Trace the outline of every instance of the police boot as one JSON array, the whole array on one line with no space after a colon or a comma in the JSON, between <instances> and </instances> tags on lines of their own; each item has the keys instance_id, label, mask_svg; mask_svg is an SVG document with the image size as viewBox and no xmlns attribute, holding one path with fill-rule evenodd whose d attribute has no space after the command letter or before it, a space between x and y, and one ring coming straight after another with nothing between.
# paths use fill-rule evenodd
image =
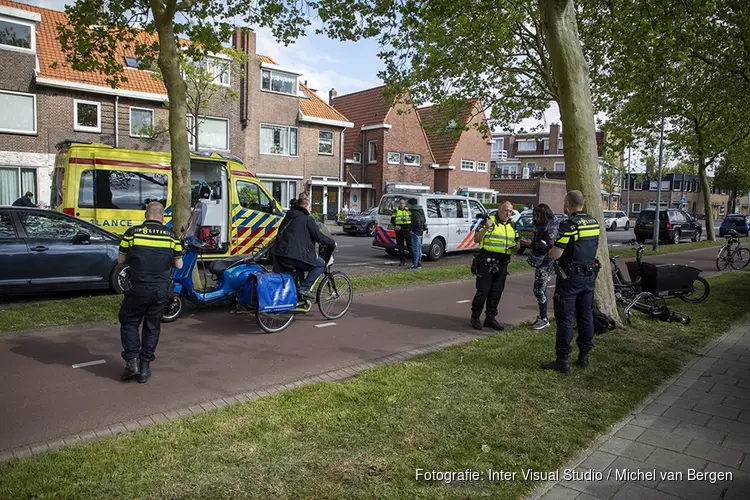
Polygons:
<instances>
[{"instance_id":1,"label":"police boot","mask_svg":"<svg viewBox=\"0 0 750 500\"><path fill-rule=\"evenodd\" d=\"M121 375L121 380L128 380L139 375L140 371L138 362L140 361L136 358L132 359L126 361L125 370Z\"/></svg>"},{"instance_id":2,"label":"police boot","mask_svg":"<svg viewBox=\"0 0 750 500\"><path fill-rule=\"evenodd\" d=\"M473 328L477 330L481 330L482 328L482 324L480 320L480 313L476 313L472 311L472 315L471 318L470 323Z\"/></svg>"},{"instance_id":3,"label":"police boot","mask_svg":"<svg viewBox=\"0 0 750 500\"><path fill-rule=\"evenodd\" d=\"M586 369L587 368L589 363L588 360L588 352L579 352L579 354L578 359L574 363L582 369Z\"/></svg>"},{"instance_id":4,"label":"police boot","mask_svg":"<svg viewBox=\"0 0 750 500\"><path fill-rule=\"evenodd\" d=\"M503 331L504 327L498 323L495 317L486 317L484 322L484 326L487 327L491 328L496 331Z\"/></svg>"},{"instance_id":5,"label":"police boot","mask_svg":"<svg viewBox=\"0 0 750 500\"><path fill-rule=\"evenodd\" d=\"M558 356L556 360L546 364L542 364L541 368L545 370L554 370L564 374L565 375L569 375L570 369L568 356Z\"/></svg>"},{"instance_id":6,"label":"police boot","mask_svg":"<svg viewBox=\"0 0 750 500\"><path fill-rule=\"evenodd\" d=\"M146 383L149 379L152 373L148 362L140 361L140 373L137 378L137 383Z\"/></svg>"}]
</instances>

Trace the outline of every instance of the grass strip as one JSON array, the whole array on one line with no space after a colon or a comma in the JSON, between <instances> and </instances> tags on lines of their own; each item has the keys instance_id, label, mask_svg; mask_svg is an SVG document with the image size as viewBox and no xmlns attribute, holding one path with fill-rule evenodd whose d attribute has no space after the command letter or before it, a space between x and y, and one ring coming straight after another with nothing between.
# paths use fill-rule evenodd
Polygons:
<instances>
[{"instance_id":1,"label":"grass strip","mask_svg":"<svg viewBox=\"0 0 750 500\"><path fill-rule=\"evenodd\" d=\"M18 304L0 304L0 335L27 330L49 327L79 324L107 322L116 323L121 296L117 295L97 295ZM355 292L359 292L410 287L418 285L472 279L468 264L430 268L427 263L424 269L418 271L390 272L351 276ZM655 254L665 254L709 247L723 242L704 242L679 245L662 245ZM524 260L515 260L510 263L509 270L512 274L522 272L530 272L532 268ZM630 247L610 251L617 256L634 257L635 253ZM210 308L195 308L187 304L186 313L212 309ZM647 258L655 252L648 251L643 256Z\"/></svg>"},{"instance_id":2,"label":"grass strip","mask_svg":"<svg viewBox=\"0 0 750 500\"><path fill-rule=\"evenodd\" d=\"M0 464L0 498L227 498L522 498L536 485L522 479L521 470L551 471L565 463L613 425L688 360L711 338L721 335L746 315L745 302L736 298L750 295L750 273L726 273L711 279L712 295L702 304L673 303L675 309L693 316L689 326L666 323L634 316L633 327L597 336L589 370L574 369L569 378L538 369L538 363L553 357L553 329L535 332L524 326L394 365L373 368L344 383L319 383L128 434L66 448L40 456ZM414 480L416 468L443 471L477 470L484 473L484 481L440 483ZM488 469L517 472L516 481L487 481Z\"/></svg>"}]
</instances>

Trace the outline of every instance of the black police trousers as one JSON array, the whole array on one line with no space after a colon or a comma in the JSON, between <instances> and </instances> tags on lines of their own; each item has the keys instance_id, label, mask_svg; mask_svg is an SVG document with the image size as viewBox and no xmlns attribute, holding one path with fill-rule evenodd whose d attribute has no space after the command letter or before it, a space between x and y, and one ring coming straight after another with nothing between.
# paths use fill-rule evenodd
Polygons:
<instances>
[{"instance_id":1,"label":"black police trousers","mask_svg":"<svg viewBox=\"0 0 750 500\"><path fill-rule=\"evenodd\" d=\"M409 253L413 255L411 232L410 229L405 229L402 225L402 229L396 232L396 236L397 248L399 253L400 263L405 263L406 259L405 257L406 253L405 247L409 252Z\"/></svg>"},{"instance_id":2,"label":"black police trousers","mask_svg":"<svg viewBox=\"0 0 750 500\"><path fill-rule=\"evenodd\" d=\"M573 324L574 314L577 318L578 328L578 335L576 340L580 353L587 353L594 347L593 294L596 278L596 274L587 275L575 274L566 279L557 278L554 299L554 309L556 321L556 353L558 357L568 357L572 351L571 345L573 338Z\"/></svg>"},{"instance_id":3,"label":"black police trousers","mask_svg":"<svg viewBox=\"0 0 750 500\"><path fill-rule=\"evenodd\" d=\"M155 359L155 351L158 343L160 332L160 320L168 302L169 285L133 284L131 289L126 292L119 311L119 319L121 326L122 359L127 360L139 358L143 361L150 363ZM142 338L139 332L139 326L143 321Z\"/></svg>"},{"instance_id":4,"label":"black police trousers","mask_svg":"<svg viewBox=\"0 0 750 500\"><path fill-rule=\"evenodd\" d=\"M497 316L499 303L504 289L507 276L507 262L501 263L497 265L496 269L491 269L488 264L486 258L480 256L477 270L476 283L476 291L471 308L473 317L480 317L486 302L486 318L494 318Z\"/></svg>"}]
</instances>

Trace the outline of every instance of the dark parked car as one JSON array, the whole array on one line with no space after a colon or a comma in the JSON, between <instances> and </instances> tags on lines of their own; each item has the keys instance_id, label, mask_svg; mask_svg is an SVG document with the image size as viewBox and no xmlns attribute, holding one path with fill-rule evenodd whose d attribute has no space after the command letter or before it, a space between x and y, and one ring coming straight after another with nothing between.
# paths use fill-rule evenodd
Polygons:
<instances>
[{"instance_id":1,"label":"dark parked car","mask_svg":"<svg viewBox=\"0 0 750 500\"><path fill-rule=\"evenodd\" d=\"M750 215L731 214L726 216L721 225L719 231L719 236L722 237L726 235L731 229L746 236L750 235Z\"/></svg>"},{"instance_id":2,"label":"dark parked car","mask_svg":"<svg viewBox=\"0 0 750 500\"><path fill-rule=\"evenodd\" d=\"M371 237L375 235L376 220L378 207L373 207L361 213L349 216L344 220L343 229L345 233L354 235L359 234L365 234Z\"/></svg>"},{"instance_id":3,"label":"dark parked car","mask_svg":"<svg viewBox=\"0 0 750 500\"><path fill-rule=\"evenodd\" d=\"M16 207L0 207L0 295L86 289L105 289L110 288L119 293L127 283L127 272L122 272L123 266L117 264L119 237L74 217L48 210Z\"/></svg>"},{"instance_id":4,"label":"dark parked car","mask_svg":"<svg viewBox=\"0 0 750 500\"><path fill-rule=\"evenodd\" d=\"M685 238L689 238L693 241L699 241L703 230L702 226L698 223L696 219L684 211L676 209L668 209L659 211L659 239L662 241L669 241L676 244ZM649 239L653 239L653 234L655 214L654 208L640 211L636 222L634 231L636 239L640 244Z\"/></svg>"}]
</instances>

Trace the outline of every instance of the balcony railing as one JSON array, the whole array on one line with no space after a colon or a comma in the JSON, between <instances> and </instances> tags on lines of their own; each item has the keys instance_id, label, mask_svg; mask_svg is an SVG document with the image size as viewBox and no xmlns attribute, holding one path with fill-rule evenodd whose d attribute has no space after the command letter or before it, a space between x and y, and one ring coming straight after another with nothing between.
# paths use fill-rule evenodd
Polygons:
<instances>
[{"instance_id":1,"label":"balcony railing","mask_svg":"<svg viewBox=\"0 0 750 500\"><path fill-rule=\"evenodd\" d=\"M506 150L493 150L491 153L491 160L499 161L503 161L507 160L508 156L508 151Z\"/></svg>"},{"instance_id":2,"label":"balcony railing","mask_svg":"<svg viewBox=\"0 0 750 500\"><path fill-rule=\"evenodd\" d=\"M522 174L518 173L493 173L491 176L491 180L510 180L521 179L523 178Z\"/></svg>"}]
</instances>

